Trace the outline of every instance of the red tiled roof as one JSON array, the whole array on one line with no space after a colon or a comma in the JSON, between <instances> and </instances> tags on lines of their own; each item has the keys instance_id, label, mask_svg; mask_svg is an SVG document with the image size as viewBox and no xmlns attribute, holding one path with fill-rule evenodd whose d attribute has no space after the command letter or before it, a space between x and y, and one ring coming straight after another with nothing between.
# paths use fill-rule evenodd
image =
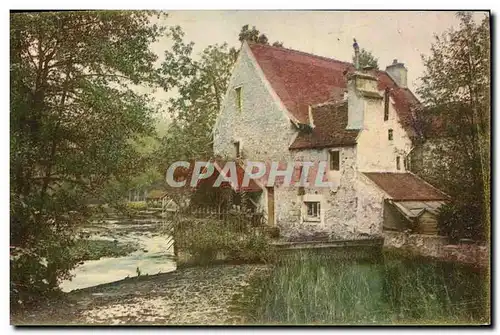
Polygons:
<instances>
[{"instance_id":1,"label":"red tiled roof","mask_svg":"<svg viewBox=\"0 0 500 335\"><path fill-rule=\"evenodd\" d=\"M415 175L410 173L387 173L363 173L380 188L388 194L393 200L402 201L421 201L444 200L449 200L449 196L434 187Z\"/></svg>"},{"instance_id":2,"label":"red tiled roof","mask_svg":"<svg viewBox=\"0 0 500 335\"><path fill-rule=\"evenodd\" d=\"M347 122L347 103L330 103L312 108L312 115L315 127L310 131L301 130L296 138L289 149L319 148L355 145L359 130L346 130Z\"/></svg>"},{"instance_id":3,"label":"red tiled roof","mask_svg":"<svg viewBox=\"0 0 500 335\"><path fill-rule=\"evenodd\" d=\"M308 124L308 106L319 104L329 101L340 101L347 86L347 78L346 74L354 70L353 64L294 50L253 43L248 44L256 60L270 84L289 112L301 123ZM407 89L398 87L385 71L374 71L379 80L378 85L379 90L391 89L390 93L395 103L395 107L401 119L407 118L409 114L409 105L418 102L414 95Z\"/></svg>"}]
</instances>

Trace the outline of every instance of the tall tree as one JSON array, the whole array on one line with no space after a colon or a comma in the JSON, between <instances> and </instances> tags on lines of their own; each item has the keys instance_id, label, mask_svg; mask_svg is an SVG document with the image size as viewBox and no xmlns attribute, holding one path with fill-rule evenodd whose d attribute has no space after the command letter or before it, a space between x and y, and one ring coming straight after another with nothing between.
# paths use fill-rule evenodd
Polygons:
<instances>
[{"instance_id":1,"label":"tall tree","mask_svg":"<svg viewBox=\"0 0 500 335\"><path fill-rule=\"evenodd\" d=\"M69 271L78 260L69 259L67 248L73 242L75 227L86 220L90 214L86 201L91 198L99 197L110 181L126 178L135 172L141 160L133 142L138 138L149 134L153 131L151 97L137 93L131 86L151 84L156 79L154 65L157 56L148 47L161 36L162 29L150 23L151 12L99 11L83 12L55 12L20 14L11 14L10 36L11 52L10 152L11 236L11 284L12 299L17 302L55 288L60 280L68 277Z\"/></svg>"},{"instance_id":2,"label":"tall tree","mask_svg":"<svg viewBox=\"0 0 500 335\"><path fill-rule=\"evenodd\" d=\"M360 69L364 68L365 67L372 67L375 69L379 69L378 63L378 59L374 57L372 53L366 49L362 48L360 51L359 56L359 63ZM355 63L355 60L353 55L353 63Z\"/></svg>"},{"instance_id":3,"label":"tall tree","mask_svg":"<svg viewBox=\"0 0 500 335\"><path fill-rule=\"evenodd\" d=\"M441 124L441 136L448 136L454 139L444 153L453 158L453 163L443 172L442 179L448 181L448 188L456 200L458 207L466 208L472 204L483 205L483 216L471 218L472 210L461 210L469 217L456 220L460 224L467 224L470 220L490 225L490 77L490 32L489 17L485 17L479 24L474 22L471 13L461 12L457 15L460 21L459 29L447 31L442 37L436 36L429 56L423 58L425 69L421 87L416 91L421 95L429 121Z\"/></svg>"},{"instance_id":4,"label":"tall tree","mask_svg":"<svg viewBox=\"0 0 500 335\"><path fill-rule=\"evenodd\" d=\"M159 155L163 160L160 165L164 168L166 164L175 160L208 157L212 156L212 128L226 92L233 65L237 57L238 51L234 48L229 48L227 44L217 45L211 45L204 49L200 55L193 55L193 42L187 43L183 41L184 33L179 26L169 29L169 35L173 41L173 47L165 52L165 61L162 65L162 73L164 77L163 86L166 90L176 90L179 94L169 99L168 111L173 119L168 132L163 138L163 150Z\"/></svg>"},{"instance_id":5,"label":"tall tree","mask_svg":"<svg viewBox=\"0 0 500 335\"><path fill-rule=\"evenodd\" d=\"M212 156L212 132L216 117L222 105L233 66L238 56L239 51L225 43L221 45L217 44L208 46L198 55L193 54L194 42L184 42L184 34L180 26L169 28L168 34L173 42L172 48L166 51L161 73L163 78L162 85L165 90L177 91L177 95L169 99L168 110L172 120L168 131L162 139L162 146L157 155L163 161L158 164L163 172L170 162L182 159L192 159L207 158ZM241 30L239 37L240 42L246 40L258 43L268 44L268 39L255 28L249 29L248 25L244 25ZM281 46L283 44L275 41L275 45Z\"/></svg>"}]
</instances>

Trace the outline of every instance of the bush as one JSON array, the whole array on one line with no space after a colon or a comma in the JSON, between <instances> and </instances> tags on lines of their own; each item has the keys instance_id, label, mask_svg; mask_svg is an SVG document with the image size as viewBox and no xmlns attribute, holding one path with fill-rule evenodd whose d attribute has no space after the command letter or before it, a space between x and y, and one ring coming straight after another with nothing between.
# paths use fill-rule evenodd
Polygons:
<instances>
[{"instance_id":1,"label":"bush","mask_svg":"<svg viewBox=\"0 0 500 335\"><path fill-rule=\"evenodd\" d=\"M193 258L193 262L197 264L208 264L217 260L219 254L224 254L226 261L249 262L270 262L273 258L273 252L270 244L270 240L266 235L261 227L252 228L239 221L224 221L213 219L188 219L184 218L176 223L173 236L178 251L189 253Z\"/></svg>"},{"instance_id":2,"label":"bush","mask_svg":"<svg viewBox=\"0 0 500 335\"><path fill-rule=\"evenodd\" d=\"M486 235L484 223L483 209L481 202L459 203L456 202L443 205L440 210L438 217L438 221L440 233L441 234L449 237L452 242L456 242L462 238L466 238L480 241L484 241Z\"/></svg>"},{"instance_id":3,"label":"bush","mask_svg":"<svg viewBox=\"0 0 500 335\"><path fill-rule=\"evenodd\" d=\"M128 202L127 204L127 208L133 210L146 210L148 207L147 203L144 201L136 201L134 202Z\"/></svg>"}]
</instances>

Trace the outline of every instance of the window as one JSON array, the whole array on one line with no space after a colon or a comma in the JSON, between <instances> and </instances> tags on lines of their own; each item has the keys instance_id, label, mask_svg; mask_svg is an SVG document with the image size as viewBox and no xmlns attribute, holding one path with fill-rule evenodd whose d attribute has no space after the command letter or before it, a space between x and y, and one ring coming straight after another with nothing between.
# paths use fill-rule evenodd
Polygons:
<instances>
[{"instance_id":1,"label":"window","mask_svg":"<svg viewBox=\"0 0 500 335\"><path fill-rule=\"evenodd\" d=\"M241 87L237 87L236 89L235 87L236 99L236 105L239 111L243 110L242 109L242 91L241 93L242 88Z\"/></svg>"},{"instance_id":2,"label":"window","mask_svg":"<svg viewBox=\"0 0 500 335\"><path fill-rule=\"evenodd\" d=\"M389 118L389 103L390 99L389 94L389 89L387 89L385 90L384 99L384 121L387 121Z\"/></svg>"},{"instance_id":3,"label":"window","mask_svg":"<svg viewBox=\"0 0 500 335\"><path fill-rule=\"evenodd\" d=\"M396 169L399 170L400 170L401 166L400 168L400 156L397 156L396 159Z\"/></svg>"},{"instance_id":4,"label":"window","mask_svg":"<svg viewBox=\"0 0 500 335\"><path fill-rule=\"evenodd\" d=\"M411 161L410 156L406 156L404 160L404 164L405 170L409 171L410 169L411 171Z\"/></svg>"},{"instance_id":5,"label":"window","mask_svg":"<svg viewBox=\"0 0 500 335\"><path fill-rule=\"evenodd\" d=\"M393 129L389 129L388 132L388 140L392 141L393 139Z\"/></svg>"},{"instance_id":6,"label":"window","mask_svg":"<svg viewBox=\"0 0 500 335\"><path fill-rule=\"evenodd\" d=\"M235 141L234 144L234 152L236 158L240 157L240 143L239 141Z\"/></svg>"},{"instance_id":7,"label":"window","mask_svg":"<svg viewBox=\"0 0 500 335\"><path fill-rule=\"evenodd\" d=\"M330 170L333 171L339 171L340 169L340 151L330 151L329 156Z\"/></svg>"},{"instance_id":8,"label":"window","mask_svg":"<svg viewBox=\"0 0 500 335\"><path fill-rule=\"evenodd\" d=\"M305 219L311 221L320 221L320 202L318 201L306 201L308 202L304 202L304 203L306 207L306 212Z\"/></svg>"}]
</instances>

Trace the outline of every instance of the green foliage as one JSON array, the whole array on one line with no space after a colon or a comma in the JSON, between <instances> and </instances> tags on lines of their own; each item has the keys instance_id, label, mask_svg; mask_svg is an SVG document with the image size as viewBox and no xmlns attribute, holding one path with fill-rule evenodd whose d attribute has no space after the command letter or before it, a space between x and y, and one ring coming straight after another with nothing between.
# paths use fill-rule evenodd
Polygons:
<instances>
[{"instance_id":1,"label":"green foliage","mask_svg":"<svg viewBox=\"0 0 500 335\"><path fill-rule=\"evenodd\" d=\"M365 67L372 67L375 69L379 69L378 60L379 59L375 58L371 52L363 48L361 48L359 55L359 63L360 69L364 68ZM353 55L353 63L355 63L355 60Z\"/></svg>"},{"instance_id":2,"label":"green foliage","mask_svg":"<svg viewBox=\"0 0 500 335\"><path fill-rule=\"evenodd\" d=\"M250 42L269 45L269 42L267 36L263 33L259 33L261 32L255 28L257 27L253 26L250 30L248 24L247 24L243 26L242 27L239 34L239 41L241 42L245 41ZM276 47L283 47L283 43L278 41L274 41L272 45Z\"/></svg>"},{"instance_id":3,"label":"green foliage","mask_svg":"<svg viewBox=\"0 0 500 335\"><path fill-rule=\"evenodd\" d=\"M168 110L173 120L161 143L162 149L157 153L162 160L160 164L164 170L172 161L208 157L212 156L212 129L226 91L232 68L237 56L237 49L229 48L226 43L219 45L211 45L204 49L197 59L193 53L194 42L187 43L183 41L184 34L179 26L169 29L169 35L173 41L173 47L165 52L165 61L162 65L162 74L164 79L162 85L165 90L176 89L179 95L170 99L168 105Z\"/></svg>"},{"instance_id":4,"label":"green foliage","mask_svg":"<svg viewBox=\"0 0 500 335\"><path fill-rule=\"evenodd\" d=\"M73 243L76 228L88 219L95 208L86 205L92 198L106 201L104 192L112 181L120 182L139 172L145 161L137 151L136 140L153 134L153 115L156 108L151 97L132 90L133 85L153 85L158 78L155 68L156 55L149 50L149 45L161 36L163 29L150 23L152 12L100 11L82 11L11 14L10 37L11 50L10 79L10 189L11 201L10 216L11 246L12 300L15 305L31 294L49 291L57 287L59 281L66 278L77 262L66 252Z\"/></svg>"},{"instance_id":5,"label":"green foliage","mask_svg":"<svg viewBox=\"0 0 500 335\"><path fill-rule=\"evenodd\" d=\"M177 250L190 254L193 258L194 263L199 264L208 264L217 260L217 255L222 254L226 256L228 261L247 262L268 262L273 260L274 254L270 244L270 240L261 229L251 228L247 222L243 221L239 214L235 214L233 218L225 221L214 219L204 219L186 218L176 222L173 237L175 241Z\"/></svg>"},{"instance_id":6,"label":"green foliage","mask_svg":"<svg viewBox=\"0 0 500 335\"><path fill-rule=\"evenodd\" d=\"M172 119L167 132L162 138L161 147L158 152L160 170L164 171L171 162L179 160L204 159L212 157L213 153L212 147L213 143L212 132L226 92L233 66L238 56L238 50L229 47L227 43L210 45L198 55L193 54L194 42L184 42L184 33L180 27L171 27L168 33L173 42L173 47L165 52L165 61L161 67L162 85L165 90L174 90L178 92L177 96L170 99L168 103L168 111ZM266 36L262 34L254 27L250 30L246 24L242 29L239 36L240 41L246 40L258 43L269 44ZM282 43L274 42L274 46L282 46Z\"/></svg>"},{"instance_id":7,"label":"green foliage","mask_svg":"<svg viewBox=\"0 0 500 335\"><path fill-rule=\"evenodd\" d=\"M333 324L342 325L359 324L363 325L453 323L459 322L470 323L479 323L487 321L486 304L487 300L485 274L456 265L427 261L420 259L402 259L387 257L384 261L368 262L337 260L317 257L313 251L292 257L276 266L269 275L255 278L246 292L245 308L252 322L259 324Z\"/></svg>"},{"instance_id":8,"label":"green foliage","mask_svg":"<svg viewBox=\"0 0 500 335\"><path fill-rule=\"evenodd\" d=\"M484 228L483 219L483 209L481 201L474 201L462 204L454 202L447 204L440 208L438 219L440 231L440 234L449 237L452 243L457 243L462 238L472 239L484 241L486 237L486 233Z\"/></svg>"},{"instance_id":9,"label":"green foliage","mask_svg":"<svg viewBox=\"0 0 500 335\"><path fill-rule=\"evenodd\" d=\"M419 113L421 122L433 125L422 129L433 130L439 134L424 132L423 137L439 135L454 139L441 152L443 157L448 157L450 164L444 164L432 178L434 183L445 190L455 200L454 209L450 208L446 210L452 217L447 219L444 215L440 223L445 230L477 239L487 238L490 218L489 204L490 200L490 55L489 19L487 15L479 24L475 23L470 13L460 12L458 16L460 20L459 30L450 30L441 36L436 36L429 56L423 56L425 70L421 86L417 91L422 98L424 108ZM475 205L470 204L477 204L484 211L478 211ZM482 225L481 229L477 228L477 224ZM474 236L469 235L474 231Z\"/></svg>"},{"instance_id":10,"label":"green foliage","mask_svg":"<svg viewBox=\"0 0 500 335\"><path fill-rule=\"evenodd\" d=\"M144 210L148 208L148 206L146 202L144 201L136 201L134 202L127 202L127 208L133 210Z\"/></svg>"}]
</instances>

